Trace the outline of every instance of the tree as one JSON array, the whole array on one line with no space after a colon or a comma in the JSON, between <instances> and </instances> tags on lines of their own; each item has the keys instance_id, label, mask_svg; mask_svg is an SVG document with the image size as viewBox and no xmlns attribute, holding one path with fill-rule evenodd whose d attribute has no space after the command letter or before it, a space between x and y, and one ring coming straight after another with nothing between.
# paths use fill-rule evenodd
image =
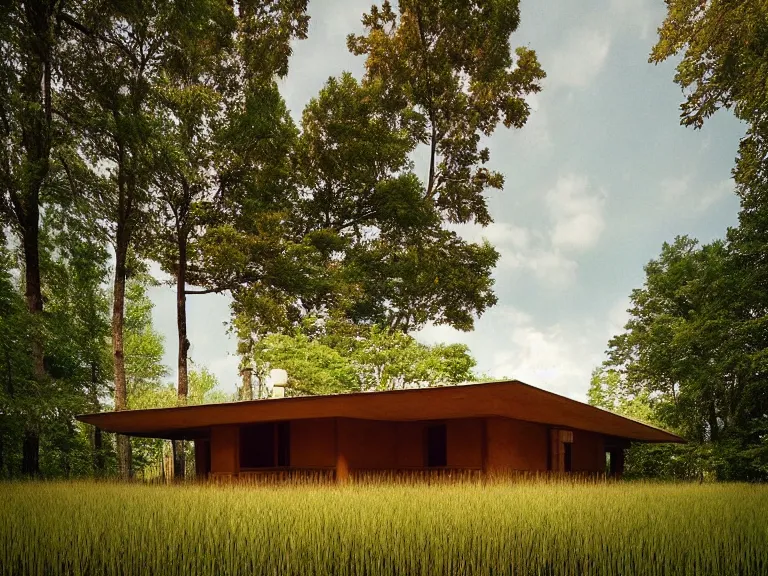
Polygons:
<instances>
[{"instance_id":1,"label":"tree","mask_svg":"<svg viewBox=\"0 0 768 576\"><path fill-rule=\"evenodd\" d=\"M40 225L40 194L49 175L51 150L54 146L57 132L54 126L53 99L55 72L59 65L58 47L67 31L58 24L58 1L26 1L6 3L0 10L0 132L3 142L0 152L0 210L8 218L21 243L24 259L25 300L33 327L30 338L35 380L38 387L46 386L46 375L44 363L42 316L43 304L41 285L39 237ZM39 472L39 434L31 414L24 433L24 456L22 466L25 474L34 475Z\"/></svg>"},{"instance_id":2,"label":"tree","mask_svg":"<svg viewBox=\"0 0 768 576\"><path fill-rule=\"evenodd\" d=\"M252 361L260 379L260 397L267 393L262 383L271 368L285 368L289 377L289 392L294 395L319 394L401 389L416 387L448 385L477 380L472 371L475 362L465 345L443 345L427 346L416 341L413 337L398 331L393 332L371 325L356 325L346 320L325 322L318 319L307 319L303 324L303 329L291 335L271 334L255 344Z\"/></svg>"},{"instance_id":3,"label":"tree","mask_svg":"<svg viewBox=\"0 0 768 576\"><path fill-rule=\"evenodd\" d=\"M13 258L5 246L5 238L0 237L3 241L0 251L0 346L0 377L2 381L0 388L0 475L4 477L14 476L17 470L22 470L17 455L16 445L22 443L26 424L27 404L34 388L31 384L34 377L32 353L28 343L30 339L30 313L13 277Z\"/></svg>"},{"instance_id":4,"label":"tree","mask_svg":"<svg viewBox=\"0 0 768 576\"><path fill-rule=\"evenodd\" d=\"M177 290L177 324L179 339L178 364L178 395L180 404L186 403L188 390L187 359L189 345L186 328L186 295L200 291L187 290L189 259L193 260L192 281L206 276L203 268L195 265L195 242L216 219L209 213L226 210L222 203L224 190L215 191L216 167L224 170L220 181L226 180L229 145L227 119L246 132L237 134L238 138L263 138L265 133L252 133L251 127L240 121L247 104L268 108L276 101L269 99L257 103L252 99L255 86L271 85L274 76L286 74L290 40L306 35L306 2L278 1L266 3L239 2L235 7L218 2L201 2L199 9L208 13L198 20L206 29L201 32L197 19L194 34L180 34L181 43L170 60L166 80L158 92L161 104L169 113L164 139L164 166L156 175L162 218L159 237L165 241L160 261L168 271L174 273ZM272 51L272 57L255 59L247 52L255 48ZM182 475L185 467L182 458L175 458L176 476ZM256 163L262 163L265 159L260 150L255 153ZM180 445L174 443L175 453L183 455ZM200 43L201 35L208 39Z\"/></svg>"},{"instance_id":5,"label":"tree","mask_svg":"<svg viewBox=\"0 0 768 576\"><path fill-rule=\"evenodd\" d=\"M502 189L504 177L482 166L489 158L488 148L479 148L481 135L490 136L500 121L507 127L522 127L530 112L524 96L539 91L544 74L533 50L518 47L513 60L509 38L519 25L519 2L515 0L498 2L442 0L398 2L399 18L389 2L385 0L380 8L375 5L362 17L368 35L349 35L347 41L350 52L366 55L366 80L382 82L388 101L397 108L412 107L420 117L416 137L430 148L425 195L450 222L465 222L474 220L483 225L492 222L483 193L487 187Z\"/></svg>"},{"instance_id":6,"label":"tree","mask_svg":"<svg viewBox=\"0 0 768 576\"><path fill-rule=\"evenodd\" d=\"M676 430L693 442L695 448L711 452L702 466L722 479L754 479L766 476L768 452L764 437L768 424L768 392L755 360L756 351L740 315L742 307L740 281L742 277L726 244L719 242L703 246L686 237L680 237L672 244L665 244L659 258L646 265L645 287L632 291L631 316L623 332L609 342L607 367L616 370L591 391L592 401L604 403L603 395L610 399L610 406L652 417L653 421Z\"/></svg>"},{"instance_id":7,"label":"tree","mask_svg":"<svg viewBox=\"0 0 768 576\"><path fill-rule=\"evenodd\" d=\"M734 174L741 205L739 226L728 231L730 272L737 285L731 296L733 313L737 316L736 339L743 347L740 389L758 415L765 405L765 387L761 385L765 375L768 344L765 328L768 311L767 291L768 271L765 255L768 251L768 162L768 122L765 88L768 77L765 61L768 32L768 7L765 2L689 2L682 0L667 0L667 16L659 31L659 40L651 54L650 60L657 63L682 52L675 80L685 90L686 98L681 107L681 124L698 128L720 108L731 109L738 118L747 123L747 133L740 143ZM754 447L767 428L764 412L762 418L749 418L738 423L743 438L750 438L748 444ZM755 464L765 457L766 447L754 451ZM738 451L744 448L737 442L734 449Z\"/></svg>"},{"instance_id":8,"label":"tree","mask_svg":"<svg viewBox=\"0 0 768 576\"><path fill-rule=\"evenodd\" d=\"M108 253L97 229L75 202L62 205L51 203L47 204L41 239L43 270L45 274L44 295L47 304L46 317L46 368L52 380L51 396L43 399L49 408L39 416L45 424L43 438L51 448L46 453L57 455L63 475L93 473L101 475L106 473L105 455L106 451L100 430L94 429L90 438L83 438L75 418L78 413L100 411L102 397L107 393L112 369L109 345L109 298L105 286L109 279Z\"/></svg>"},{"instance_id":9,"label":"tree","mask_svg":"<svg viewBox=\"0 0 768 576\"><path fill-rule=\"evenodd\" d=\"M290 270L279 284L268 279L242 288L235 296L236 326L246 354L260 336L273 331L292 331L304 317L342 312L355 323L381 325L392 331L409 332L430 321L469 330L477 316L495 303L490 274L499 256L489 243L469 244L445 224L475 221L483 225L491 222L483 193L489 187L502 187L502 177L484 168L489 152L479 147L480 136L491 134L498 122L521 127L529 112L523 96L537 90L543 74L532 51L520 48L514 63L509 48L509 36L518 25L517 1L498 4L436 2L425 4L400 3L400 20L387 2L363 18L369 35L347 39L351 51L366 55L366 76L361 83L348 74L331 79L305 110L295 156L298 197L287 206L290 250L280 252ZM430 170L424 183L415 174L410 156L422 142L431 148Z\"/></svg>"},{"instance_id":10,"label":"tree","mask_svg":"<svg viewBox=\"0 0 768 576\"><path fill-rule=\"evenodd\" d=\"M738 0L733 2L696 2L688 0L667 0L667 17L659 29L659 38L650 55L650 62L659 63L682 52L682 57L676 68L675 82L679 84L686 94L686 100L681 106L681 124L698 128L720 108L732 109L737 117L747 123L749 131L741 143L736 169L737 181L746 186L759 173L765 176L765 159L768 148L768 119L766 115L765 88L768 78L765 62L768 32L768 6L765 1Z\"/></svg>"},{"instance_id":11,"label":"tree","mask_svg":"<svg viewBox=\"0 0 768 576\"><path fill-rule=\"evenodd\" d=\"M127 408L124 344L125 287L131 259L142 255L142 241L147 242L147 209L150 202L152 175L160 163L155 151L160 147L161 115L157 97L159 88L168 78L168 72L178 61L180 46L207 41L208 4L201 2L185 7L169 0L156 0L152 2L133 1L107 5L87 3L65 20L79 33L78 41L68 46L71 67L67 70L64 94L69 109L74 111L69 121L78 127L83 141L82 148L92 167L98 167L103 176L99 196L93 201L109 230L115 253L112 325L113 354L116 411ZM121 476L126 477L130 475L130 444L127 438L118 436Z\"/></svg>"}]
</instances>

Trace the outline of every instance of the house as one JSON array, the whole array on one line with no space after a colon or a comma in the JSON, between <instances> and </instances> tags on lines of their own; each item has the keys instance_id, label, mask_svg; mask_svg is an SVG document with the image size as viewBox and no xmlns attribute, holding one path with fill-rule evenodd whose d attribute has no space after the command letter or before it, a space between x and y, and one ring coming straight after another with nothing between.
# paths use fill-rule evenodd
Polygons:
<instances>
[{"instance_id":1,"label":"house","mask_svg":"<svg viewBox=\"0 0 768 576\"><path fill-rule=\"evenodd\" d=\"M270 475L316 474L343 481L350 476L374 472L402 472L459 471L489 475L517 472L565 472L622 475L625 449L633 442L685 442L682 438L665 431L517 381L506 381L431 388L304 397L290 397L228 403L79 415L79 420L107 431L136 436L194 441L197 476L213 478L243 478Z\"/></svg>"}]
</instances>

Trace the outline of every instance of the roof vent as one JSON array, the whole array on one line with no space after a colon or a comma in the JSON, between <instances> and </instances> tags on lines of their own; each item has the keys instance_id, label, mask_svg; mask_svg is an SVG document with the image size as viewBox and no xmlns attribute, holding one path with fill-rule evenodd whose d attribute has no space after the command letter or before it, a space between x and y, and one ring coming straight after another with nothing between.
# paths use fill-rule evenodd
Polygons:
<instances>
[{"instance_id":1,"label":"roof vent","mask_svg":"<svg viewBox=\"0 0 768 576\"><path fill-rule=\"evenodd\" d=\"M288 381L287 371L283 369L271 369L269 375L269 379L272 385L272 391L271 398L281 398L285 397L285 387Z\"/></svg>"}]
</instances>

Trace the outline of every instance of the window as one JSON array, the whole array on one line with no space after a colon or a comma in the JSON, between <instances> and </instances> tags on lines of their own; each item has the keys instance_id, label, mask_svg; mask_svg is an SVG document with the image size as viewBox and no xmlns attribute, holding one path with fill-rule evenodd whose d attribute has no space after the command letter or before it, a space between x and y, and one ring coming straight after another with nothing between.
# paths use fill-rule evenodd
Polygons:
<instances>
[{"instance_id":1,"label":"window","mask_svg":"<svg viewBox=\"0 0 768 576\"><path fill-rule=\"evenodd\" d=\"M445 423L427 427L426 432L426 467L443 467L447 466L447 436Z\"/></svg>"},{"instance_id":2,"label":"window","mask_svg":"<svg viewBox=\"0 0 768 576\"><path fill-rule=\"evenodd\" d=\"M290 422L270 422L243 426L240 429L240 465L241 469L258 468L285 467L289 466L290 446Z\"/></svg>"},{"instance_id":3,"label":"window","mask_svg":"<svg viewBox=\"0 0 768 576\"><path fill-rule=\"evenodd\" d=\"M572 472L572 443L563 443L564 453L564 472Z\"/></svg>"}]
</instances>

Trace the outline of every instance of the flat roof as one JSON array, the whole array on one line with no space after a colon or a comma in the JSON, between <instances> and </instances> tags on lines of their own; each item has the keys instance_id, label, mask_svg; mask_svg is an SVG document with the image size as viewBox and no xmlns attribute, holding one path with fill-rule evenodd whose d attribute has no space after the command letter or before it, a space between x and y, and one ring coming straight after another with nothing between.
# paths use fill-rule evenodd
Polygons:
<instances>
[{"instance_id":1,"label":"flat roof","mask_svg":"<svg viewBox=\"0 0 768 576\"><path fill-rule=\"evenodd\" d=\"M559 427L579 429L627 439L648 442L686 442L683 438L662 429L514 380L429 388L281 398L164 408L118 411L79 415L78 420L98 427L105 431L144 437L192 439L207 436L210 426L316 418L352 418L391 421L407 421L498 416Z\"/></svg>"}]
</instances>

